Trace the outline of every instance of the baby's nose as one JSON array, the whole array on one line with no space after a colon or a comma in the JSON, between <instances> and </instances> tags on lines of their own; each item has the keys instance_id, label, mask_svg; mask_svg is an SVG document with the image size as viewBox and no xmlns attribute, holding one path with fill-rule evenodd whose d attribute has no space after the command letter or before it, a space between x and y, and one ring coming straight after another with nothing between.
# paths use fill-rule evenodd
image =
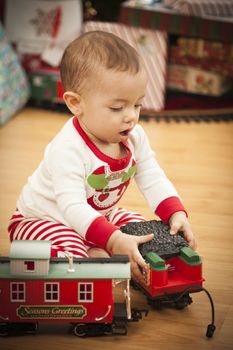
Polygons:
<instances>
[{"instance_id":1,"label":"baby's nose","mask_svg":"<svg viewBox=\"0 0 233 350\"><path fill-rule=\"evenodd\" d=\"M136 120L137 118L138 113L134 110L136 109L128 109L125 114L125 116L124 120L126 123L130 123Z\"/></svg>"}]
</instances>

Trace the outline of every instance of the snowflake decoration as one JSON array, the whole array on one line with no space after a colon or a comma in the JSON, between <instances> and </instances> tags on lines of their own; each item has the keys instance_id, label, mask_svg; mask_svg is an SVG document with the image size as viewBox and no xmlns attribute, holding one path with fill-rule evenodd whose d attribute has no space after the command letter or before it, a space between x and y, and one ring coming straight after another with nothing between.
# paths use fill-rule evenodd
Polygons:
<instances>
[{"instance_id":1,"label":"snowflake decoration","mask_svg":"<svg viewBox=\"0 0 233 350\"><path fill-rule=\"evenodd\" d=\"M36 11L36 17L35 17L29 22L35 27L36 31L36 34L39 35L46 34L52 37L56 37L58 31L60 27L61 19L61 10L60 6L55 8L48 11L44 11L43 9L38 8Z\"/></svg>"}]
</instances>

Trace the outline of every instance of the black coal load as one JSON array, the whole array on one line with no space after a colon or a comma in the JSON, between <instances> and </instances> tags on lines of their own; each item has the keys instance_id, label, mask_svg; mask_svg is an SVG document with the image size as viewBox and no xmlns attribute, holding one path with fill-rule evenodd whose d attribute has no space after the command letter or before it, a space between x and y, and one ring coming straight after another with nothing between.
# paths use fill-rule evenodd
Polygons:
<instances>
[{"instance_id":1,"label":"black coal load","mask_svg":"<svg viewBox=\"0 0 233 350\"><path fill-rule=\"evenodd\" d=\"M170 235L170 227L166 224L161 221L151 220L152 221L138 222L133 222L128 224L121 227L121 231L125 233L138 236L145 235L153 233L154 237L150 242L144 243L139 245L139 250L143 258L149 252L155 252L161 257L165 259L175 256L179 254L181 248L189 246L187 242L183 237L182 232L175 235Z\"/></svg>"}]
</instances>

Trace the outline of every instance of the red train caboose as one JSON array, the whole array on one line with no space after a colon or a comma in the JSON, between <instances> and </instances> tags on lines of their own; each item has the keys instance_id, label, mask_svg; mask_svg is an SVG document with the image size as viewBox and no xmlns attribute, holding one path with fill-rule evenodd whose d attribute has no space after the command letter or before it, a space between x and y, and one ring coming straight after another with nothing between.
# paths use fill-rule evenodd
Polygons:
<instances>
[{"instance_id":1,"label":"red train caboose","mask_svg":"<svg viewBox=\"0 0 233 350\"><path fill-rule=\"evenodd\" d=\"M126 334L128 321L137 321L141 316L141 310L131 310L129 282L130 278L130 264L127 256L119 255L108 258L74 258L68 254L68 260L61 258L50 258L51 241L27 241L12 241L9 258L0 257L0 336L18 333L35 333L39 322L64 322L72 324L73 333L78 336L106 334ZM113 292L113 282L116 279L126 280L125 302L119 303L114 303Z\"/></svg>"}]
</instances>

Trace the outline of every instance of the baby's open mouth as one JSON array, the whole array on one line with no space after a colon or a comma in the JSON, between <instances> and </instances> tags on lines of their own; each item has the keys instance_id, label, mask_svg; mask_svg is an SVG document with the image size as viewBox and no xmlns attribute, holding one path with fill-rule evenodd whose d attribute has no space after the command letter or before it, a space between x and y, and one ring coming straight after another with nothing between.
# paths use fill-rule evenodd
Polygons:
<instances>
[{"instance_id":1,"label":"baby's open mouth","mask_svg":"<svg viewBox=\"0 0 233 350\"><path fill-rule=\"evenodd\" d=\"M123 136L127 136L129 134L130 130L128 129L123 131L122 131L119 133Z\"/></svg>"}]
</instances>

